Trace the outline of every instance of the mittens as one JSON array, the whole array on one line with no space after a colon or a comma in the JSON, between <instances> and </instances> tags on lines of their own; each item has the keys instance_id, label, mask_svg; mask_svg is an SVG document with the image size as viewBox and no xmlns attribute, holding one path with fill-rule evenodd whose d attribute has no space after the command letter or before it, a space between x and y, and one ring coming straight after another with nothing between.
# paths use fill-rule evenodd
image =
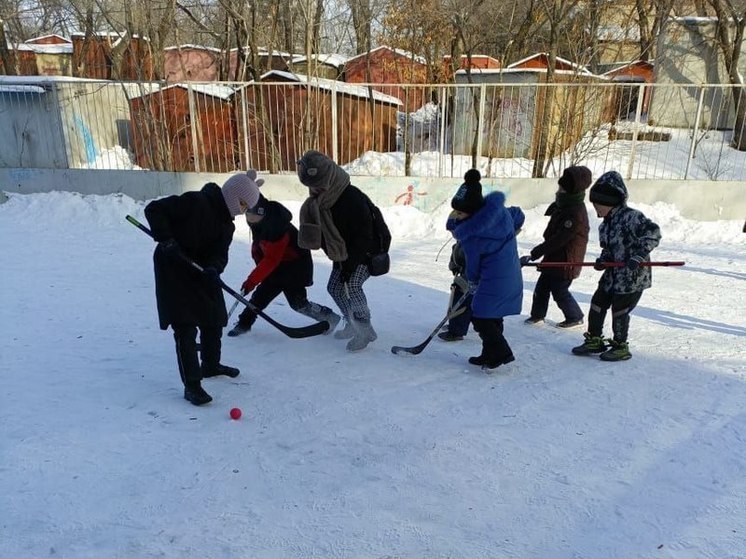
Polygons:
<instances>
[{"instance_id":1,"label":"mittens","mask_svg":"<svg viewBox=\"0 0 746 559\"><path fill-rule=\"evenodd\" d=\"M630 270L637 270L640 266L643 260L644 259L639 256L636 255L629 258L626 263L626 267Z\"/></svg>"}]
</instances>

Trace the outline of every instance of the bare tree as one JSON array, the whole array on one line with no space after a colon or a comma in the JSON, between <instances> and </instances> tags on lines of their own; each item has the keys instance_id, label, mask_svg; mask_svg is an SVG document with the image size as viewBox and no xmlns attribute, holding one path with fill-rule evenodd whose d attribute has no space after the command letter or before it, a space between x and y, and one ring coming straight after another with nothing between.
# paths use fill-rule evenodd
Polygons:
<instances>
[{"instance_id":1,"label":"bare tree","mask_svg":"<svg viewBox=\"0 0 746 559\"><path fill-rule=\"evenodd\" d=\"M8 44L4 28L5 26L5 19L0 16L0 60L5 75L16 75L15 60L12 54L8 48Z\"/></svg>"},{"instance_id":2,"label":"bare tree","mask_svg":"<svg viewBox=\"0 0 746 559\"><path fill-rule=\"evenodd\" d=\"M346 0L351 13L352 25L354 31L355 43L355 54L361 54L370 51L372 44L372 22L373 18L372 11L371 0Z\"/></svg>"},{"instance_id":3,"label":"bare tree","mask_svg":"<svg viewBox=\"0 0 746 559\"><path fill-rule=\"evenodd\" d=\"M552 120L554 97L554 90L548 86L554 82L560 37L562 30L579 0L539 0L538 7L546 16L546 24L549 28L549 34L547 46L548 62L547 66L546 81L547 86L542 88L537 96L537 107L541 107L540 116L538 120L539 131L538 140L535 145L534 154L534 161L532 173L532 177L544 177L546 172L545 168L553 155L549 149L549 142Z\"/></svg>"},{"instance_id":4,"label":"bare tree","mask_svg":"<svg viewBox=\"0 0 746 559\"><path fill-rule=\"evenodd\" d=\"M746 24L746 3L742 0L706 0L716 14L716 40L722 55L729 81L732 86L732 92L735 114L735 124L731 147L741 151L746 151L746 94L742 77L739 72L739 62L744 40L744 31Z\"/></svg>"}]
</instances>

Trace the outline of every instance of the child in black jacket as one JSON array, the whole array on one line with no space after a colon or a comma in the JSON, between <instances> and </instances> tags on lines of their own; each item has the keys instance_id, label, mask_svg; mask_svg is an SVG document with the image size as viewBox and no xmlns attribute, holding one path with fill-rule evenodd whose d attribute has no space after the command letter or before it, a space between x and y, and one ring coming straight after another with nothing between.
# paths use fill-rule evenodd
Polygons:
<instances>
[{"instance_id":1,"label":"child in black jacket","mask_svg":"<svg viewBox=\"0 0 746 559\"><path fill-rule=\"evenodd\" d=\"M592 175L590 170L583 166L572 166L565 169L558 182L558 188L554 201L548 208L545 215L551 216L543 235L544 241L532 249L530 255L521 257L522 266L543 257L543 262L582 262L585 256L589 234L589 222L587 210L585 206L585 191L591 185ZM569 328L582 325L584 316L579 306L569 290L573 280L580 276L582 268L579 266L560 268L540 268L540 274L535 287L530 315L525 322L529 325L544 322L551 294L564 316L564 320L556 325L561 328Z\"/></svg>"},{"instance_id":2,"label":"child in black jacket","mask_svg":"<svg viewBox=\"0 0 746 559\"><path fill-rule=\"evenodd\" d=\"M661 237L660 228L640 211L627 206L628 191L621 175L614 170L603 174L591 188L589 197L596 210L597 216L604 219L599 227L599 240L602 250L594 268L604 272L592 297L588 320L588 330L584 335L585 340L583 344L572 349L572 353L577 355L600 354L600 359L606 361L623 361L632 357L628 344L630 314L639 302L644 290L652 286L652 269L644 264L650 261L650 252L659 245ZM604 339L602 333L606 314L610 309L613 338L609 340ZM623 263L623 266L606 266L607 263Z\"/></svg>"},{"instance_id":3,"label":"child in black jacket","mask_svg":"<svg viewBox=\"0 0 746 559\"><path fill-rule=\"evenodd\" d=\"M252 257L257 265L242 284L242 290L245 294L253 291L250 301L258 310L263 310L282 292L292 309L315 320L329 322L330 328L327 333L332 332L340 320L340 316L327 307L308 300L306 287L313 284L313 265L310 251L299 247L297 242L298 230L291 222L292 214L287 208L278 202L268 200L261 195L258 203L252 208L246 211L246 220L252 231ZM236 337L250 330L258 316L248 306L239 316L239 320L227 335L231 337Z\"/></svg>"}]
</instances>

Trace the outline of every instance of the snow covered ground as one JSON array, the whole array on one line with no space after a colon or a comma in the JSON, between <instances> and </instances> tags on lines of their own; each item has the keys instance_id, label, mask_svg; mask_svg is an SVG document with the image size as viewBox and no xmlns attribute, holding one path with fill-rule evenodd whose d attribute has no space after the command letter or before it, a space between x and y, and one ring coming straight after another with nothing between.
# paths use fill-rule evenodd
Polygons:
<instances>
[{"instance_id":1,"label":"snow covered ground","mask_svg":"<svg viewBox=\"0 0 746 559\"><path fill-rule=\"evenodd\" d=\"M128 212L143 220L143 204L122 196L85 196L57 193L12 196L0 209L4 267L0 282L0 557L18 559L46 557L69 558L619 558L732 559L746 557L746 239L741 222L694 222L683 219L670 205L637 206L662 227L663 241L654 254L656 260L686 260L684 268L658 268L631 322L632 361L610 364L569 354L583 332L523 325L536 277L534 269L524 269L524 316L508 318L505 331L518 360L489 376L465 361L480 350L476 334L451 345L436 339L420 356L394 356L391 345L413 345L423 340L444 314L450 277L447 267L448 235L443 228L445 213L426 215L411 207L384 208L394 236L392 273L366 284L379 339L363 352L348 355L342 342L326 336L293 341L260 320L250 335L224 339L224 363L241 367L242 376L204 381L215 402L199 409L183 401L170 333L158 330L151 263L152 242L123 219ZM237 287L249 270L249 228L240 220L224 280ZM542 208L525 208L528 220L518 242L523 255L537 243L546 224ZM316 282L310 298L330 304L324 288L330 265L316 254ZM586 310L599 273L587 269L573 288ZM292 326L309 323L279 299L266 312ZM593 216L589 260L598 254L596 220ZM244 410L242 419L233 422L227 413L234 405ZM550 305L550 319L561 320L558 309ZM287 203L297 216L298 203Z\"/></svg>"}]
</instances>

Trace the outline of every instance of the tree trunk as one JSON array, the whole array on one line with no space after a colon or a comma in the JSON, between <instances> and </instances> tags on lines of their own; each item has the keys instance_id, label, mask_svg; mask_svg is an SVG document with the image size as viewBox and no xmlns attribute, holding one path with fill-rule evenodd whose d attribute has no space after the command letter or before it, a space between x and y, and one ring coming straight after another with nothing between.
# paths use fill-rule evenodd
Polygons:
<instances>
[{"instance_id":1,"label":"tree trunk","mask_svg":"<svg viewBox=\"0 0 746 559\"><path fill-rule=\"evenodd\" d=\"M732 86L732 93L734 104L735 119L733 135L730 146L740 151L746 151L746 104L746 93L743 82L738 69L742 43L746 26L746 9L741 13L737 13L735 8L729 0L708 0L714 10L717 17L716 32L716 39L722 55L729 81Z\"/></svg>"},{"instance_id":2,"label":"tree trunk","mask_svg":"<svg viewBox=\"0 0 746 559\"><path fill-rule=\"evenodd\" d=\"M0 59L5 75L16 75L16 70L14 60L15 58L8 48L6 36L4 30L4 19L0 18Z\"/></svg>"},{"instance_id":3,"label":"tree trunk","mask_svg":"<svg viewBox=\"0 0 746 559\"><path fill-rule=\"evenodd\" d=\"M371 36L371 15L370 0L349 0L349 5L351 12L356 44L355 49L356 54L362 54L369 51L372 45Z\"/></svg>"},{"instance_id":4,"label":"tree trunk","mask_svg":"<svg viewBox=\"0 0 746 559\"><path fill-rule=\"evenodd\" d=\"M640 49L640 61L648 61L651 57L653 41L649 24L648 12L649 8L646 4L645 0L636 0L636 7L638 18L638 22L640 37L639 41Z\"/></svg>"}]
</instances>

